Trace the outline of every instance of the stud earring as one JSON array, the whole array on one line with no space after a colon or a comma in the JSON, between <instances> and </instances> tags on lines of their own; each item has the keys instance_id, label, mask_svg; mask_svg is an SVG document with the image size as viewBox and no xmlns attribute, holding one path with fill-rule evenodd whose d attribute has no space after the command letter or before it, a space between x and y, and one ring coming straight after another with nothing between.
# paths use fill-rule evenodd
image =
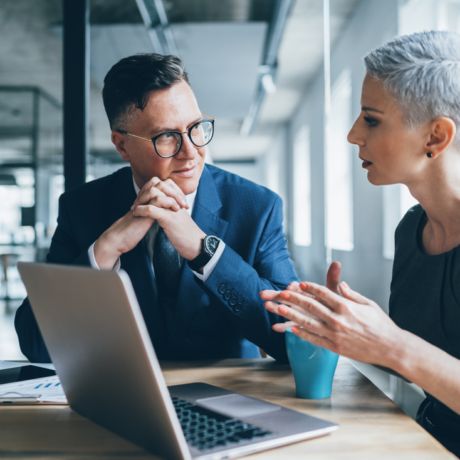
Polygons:
<instances>
[{"instance_id":1,"label":"stud earring","mask_svg":"<svg viewBox=\"0 0 460 460\"><path fill-rule=\"evenodd\" d=\"M428 158L432 158L432 153L430 152L428 152L427 155Z\"/></svg>"}]
</instances>

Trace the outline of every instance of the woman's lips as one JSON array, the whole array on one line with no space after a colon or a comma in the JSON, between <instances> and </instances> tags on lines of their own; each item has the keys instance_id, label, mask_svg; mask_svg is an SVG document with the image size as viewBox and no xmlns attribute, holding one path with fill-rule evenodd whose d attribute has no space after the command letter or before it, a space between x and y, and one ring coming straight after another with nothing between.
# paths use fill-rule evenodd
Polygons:
<instances>
[{"instance_id":1,"label":"woman's lips","mask_svg":"<svg viewBox=\"0 0 460 460\"><path fill-rule=\"evenodd\" d=\"M363 159L362 168L364 168L365 169L371 166L374 163L364 160Z\"/></svg>"},{"instance_id":2,"label":"woman's lips","mask_svg":"<svg viewBox=\"0 0 460 460\"><path fill-rule=\"evenodd\" d=\"M186 169L185 168L181 170L175 171L174 170L174 174L184 178L190 178L194 176L196 168L196 166L194 166L194 167Z\"/></svg>"}]
</instances>

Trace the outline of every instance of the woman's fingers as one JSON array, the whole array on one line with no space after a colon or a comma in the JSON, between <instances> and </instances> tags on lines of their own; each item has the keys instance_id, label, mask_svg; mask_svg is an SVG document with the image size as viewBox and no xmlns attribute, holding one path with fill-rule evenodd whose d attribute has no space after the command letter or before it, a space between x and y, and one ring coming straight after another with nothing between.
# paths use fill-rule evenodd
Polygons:
<instances>
[{"instance_id":1,"label":"woman's fingers","mask_svg":"<svg viewBox=\"0 0 460 460\"><path fill-rule=\"evenodd\" d=\"M266 301L265 304L264 304L267 310L272 313L278 314L278 307L281 305L278 303L276 303L272 301Z\"/></svg>"},{"instance_id":2,"label":"woman's fingers","mask_svg":"<svg viewBox=\"0 0 460 460\"><path fill-rule=\"evenodd\" d=\"M306 292L303 291L300 287L300 283L296 282L292 282L287 286L286 290L291 292L295 292L302 295L310 297L315 297L310 294Z\"/></svg>"},{"instance_id":3,"label":"woman's fingers","mask_svg":"<svg viewBox=\"0 0 460 460\"><path fill-rule=\"evenodd\" d=\"M264 290L260 292L260 297L264 300L272 300L276 299L279 295L280 291L270 290Z\"/></svg>"},{"instance_id":4,"label":"woman's fingers","mask_svg":"<svg viewBox=\"0 0 460 460\"><path fill-rule=\"evenodd\" d=\"M295 292L298 290L299 290L299 283L295 281L289 284L286 289L287 290Z\"/></svg>"},{"instance_id":5,"label":"woman's fingers","mask_svg":"<svg viewBox=\"0 0 460 460\"><path fill-rule=\"evenodd\" d=\"M325 321L325 315L329 313L330 315L330 310L319 303L312 304L304 301L307 300L316 301L313 297L304 293L303 294L286 291L263 291L260 293L261 299L288 305L297 311L307 316L308 316ZM277 310L269 310L276 314L277 314Z\"/></svg>"},{"instance_id":6,"label":"woman's fingers","mask_svg":"<svg viewBox=\"0 0 460 460\"><path fill-rule=\"evenodd\" d=\"M318 319L308 316L303 313L297 311L284 305L275 304L269 301L265 303L266 308L270 311L284 317L302 327L319 334L323 335L328 333L326 325Z\"/></svg>"},{"instance_id":7,"label":"woman's fingers","mask_svg":"<svg viewBox=\"0 0 460 460\"><path fill-rule=\"evenodd\" d=\"M334 351L334 344L328 338L311 332L305 329L301 328L297 326L293 326L291 331L304 340L327 349Z\"/></svg>"},{"instance_id":8,"label":"woman's fingers","mask_svg":"<svg viewBox=\"0 0 460 460\"><path fill-rule=\"evenodd\" d=\"M300 288L314 296L317 300L326 305L332 310L340 313L343 309L344 305L344 301L341 296L333 292L329 289L323 286L319 285L315 283L305 282L300 283Z\"/></svg>"},{"instance_id":9,"label":"woman's fingers","mask_svg":"<svg viewBox=\"0 0 460 460\"><path fill-rule=\"evenodd\" d=\"M275 314L279 314L277 312L277 306L281 305L288 306L283 303L282 303L281 299L277 297L272 301L268 301L267 300L266 305L268 304L267 310ZM296 311L305 315L313 318L318 320L320 319L316 316L306 311L301 307L295 304L291 303L289 307L293 309Z\"/></svg>"},{"instance_id":10,"label":"woman's fingers","mask_svg":"<svg viewBox=\"0 0 460 460\"><path fill-rule=\"evenodd\" d=\"M354 291L350 288L346 282L341 282L340 287L341 291L344 298L348 299L360 304L367 305L372 305L373 303L371 300L360 294Z\"/></svg>"},{"instance_id":11,"label":"woman's fingers","mask_svg":"<svg viewBox=\"0 0 460 460\"><path fill-rule=\"evenodd\" d=\"M336 294L340 294L339 289L340 278L341 270L341 265L339 262L335 261L330 266L327 273L326 282L326 287Z\"/></svg>"},{"instance_id":12,"label":"woman's fingers","mask_svg":"<svg viewBox=\"0 0 460 460\"><path fill-rule=\"evenodd\" d=\"M284 333L286 330L295 326L297 326L297 324L291 321L286 321L288 322L274 324L272 327L273 330L277 332Z\"/></svg>"},{"instance_id":13,"label":"woman's fingers","mask_svg":"<svg viewBox=\"0 0 460 460\"><path fill-rule=\"evenodd\" d=\"M323 304L313 297L304 295L303 294L293 293L286 291L282 291L279 296L279 300L275 300L275 301L294 307L296 306L301 308L303 311L302 313L308 316L312 315L317 318L324 322L326 322L330 319L332 314L331 310L328 306Z\"/></svg>"}]
</instances>

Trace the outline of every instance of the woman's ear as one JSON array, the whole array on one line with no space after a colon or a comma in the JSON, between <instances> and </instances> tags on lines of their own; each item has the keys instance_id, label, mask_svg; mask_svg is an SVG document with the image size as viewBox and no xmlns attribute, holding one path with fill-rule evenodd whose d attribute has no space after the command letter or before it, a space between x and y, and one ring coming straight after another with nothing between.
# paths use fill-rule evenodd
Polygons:
<instances>
[{"instance_id":1,"label":"woman's ear","mask_svg":"<svg viewBox=\"0 0 460 460\"><path fill-rule=\"evenodd\" d=\"M125 135L117 131L112 131L111 138L112 142L115 146L117 150L120 154L124 161L129 162L130 162L130 159L128 151L126 149L126 140Z\"/></svg>"},{"instance_id":2,"label":"woman's ear","mask_svg":"<svg viewBox=\"0 0 460 460\"><path fill-rule=\"evenodd\" d=\"M446 150L455 140L457 128L455 122L450 118L446 117L442 117L435 120L431 123L431 131L430 138L426 146L427 152L431 153L430 158L435 158Z\"/></svg>"}]
</instances>

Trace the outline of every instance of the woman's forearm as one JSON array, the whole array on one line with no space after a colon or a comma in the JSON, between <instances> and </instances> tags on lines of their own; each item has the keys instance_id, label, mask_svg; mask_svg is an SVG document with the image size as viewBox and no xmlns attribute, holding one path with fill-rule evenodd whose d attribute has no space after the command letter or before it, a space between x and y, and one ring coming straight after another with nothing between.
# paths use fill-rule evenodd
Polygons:
<instances>
[{"instance_id":1,"label":"woman's forearm","mask_svg":"<svg viewBox=\"0 0 460 460\"><path fill-rule=\"evenodd\" d=\"M407 331L402 331L401 336L404 346L398 348L398 349L388 364L390 367L413 383L417 385L450 408L458 414L460 414L460 361L452 356L415 335Z\"/></svg>"}]
</instances>

